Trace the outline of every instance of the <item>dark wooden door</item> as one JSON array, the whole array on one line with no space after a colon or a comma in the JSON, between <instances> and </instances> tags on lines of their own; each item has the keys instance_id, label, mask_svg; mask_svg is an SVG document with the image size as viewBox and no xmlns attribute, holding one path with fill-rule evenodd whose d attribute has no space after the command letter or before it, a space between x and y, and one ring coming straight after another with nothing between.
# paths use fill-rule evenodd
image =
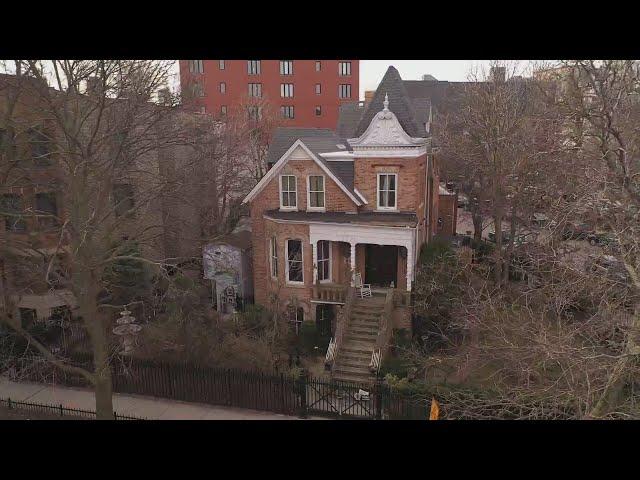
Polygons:
<instances>
[{"instance_id":1,"label":"dark wooden door","mask_svg":"<svg viewBox=\"0 0 640 480\"><path fill-rule=\"evenodd\" d=\"M387 246L371 245L367 244L365 250L365 277L364 282L373 285L383 287L388 287L393 283L397 288L397 278L398 246Z\"/></svg>"}]
</instances>

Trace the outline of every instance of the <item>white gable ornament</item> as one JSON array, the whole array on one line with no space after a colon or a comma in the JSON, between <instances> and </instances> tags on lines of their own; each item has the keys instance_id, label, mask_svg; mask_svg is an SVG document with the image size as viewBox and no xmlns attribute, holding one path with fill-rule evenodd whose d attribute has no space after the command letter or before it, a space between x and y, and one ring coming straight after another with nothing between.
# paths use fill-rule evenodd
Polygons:
<instances>
[{"instance_id":1,"label":"white gable ornament","mask_svg":"<svg viewBox=\"0 0 640 480\"><path fill-rule=\"evenodd\" d=\"M354 156L374 156L378 155L391 156L415 156L424 153L426 150L427 139L419 137L412 137L407 134L402 127L395 114L389 108L388 94L385 94L385 99L383 103L383 109L374 116L369 126L363 134L358 138L354 138L348 140L354 151Z\"/></svg>"}]
</instances>

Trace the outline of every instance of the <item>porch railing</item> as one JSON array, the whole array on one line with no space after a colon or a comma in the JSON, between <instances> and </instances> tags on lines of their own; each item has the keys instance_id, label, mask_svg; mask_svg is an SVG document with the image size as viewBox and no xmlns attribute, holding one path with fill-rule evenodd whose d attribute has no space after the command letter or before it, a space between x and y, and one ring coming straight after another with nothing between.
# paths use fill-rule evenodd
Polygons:
<instances>
[{"instance_id":1,"label":"porch railing","mask_svg":"<svg viewBox=\"0 0 640 480\"><path fill-rule=\"evenodd\" d=\"M347 285L331 284L318 284L313 286L313 300L323 302L338 304L345 304L347 295Z\"/></svg>"},{"instance_id":2,"label":"porch railing","mask_svg":"<svg viewBox=\"0 0 640 480\"><path fill-rule=\"evenodd\" d=\"M378 334L376 338L376 343L373 349L371 360L369 367L372 372L378 374L382 360L386 354L389 344L392 332L392 314L394 307L395 290L391 289L387 291L384 307L381 315Z\"/></svg>"},{"instance_id":3,"label":"porch railing","mask_svg":"<svg viewBox=\"0 0 640 480\"><path fill-rule=\"evenodd\" d=\"M350 318L353 301L355 294L355 287L345 287L345 302L343 307L338 313L336 320L336 328L334 337L331 340L327 352L325 360L325 368L332 369L335 364L339 352L339 348L343 340Z\"/></svg>"}]
</instances>

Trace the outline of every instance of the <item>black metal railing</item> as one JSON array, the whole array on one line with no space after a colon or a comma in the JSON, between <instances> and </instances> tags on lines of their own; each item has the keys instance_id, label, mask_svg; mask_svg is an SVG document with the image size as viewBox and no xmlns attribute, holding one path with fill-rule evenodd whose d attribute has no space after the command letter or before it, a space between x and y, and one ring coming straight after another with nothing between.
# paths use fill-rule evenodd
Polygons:
<instances>
[{"instance_id":1,"label":"black metal railing","mask_svg":"<svg viewBox=\"0 0 640 480\"><path fill-rule=\"evenodd\" d=\"M96 411L78 409L66 407L61 404L57 405L15 401L10 398L4 399L0 398L0 407L4 407L10 410L15 410L23 412L28 412L34 414L43 414L50 417L62 417L60 418L70 417L90 419L96 419ZM114 412L114 416L116 420L145 420L143 418L120 415Z\"/></svg>"}]
</instances>

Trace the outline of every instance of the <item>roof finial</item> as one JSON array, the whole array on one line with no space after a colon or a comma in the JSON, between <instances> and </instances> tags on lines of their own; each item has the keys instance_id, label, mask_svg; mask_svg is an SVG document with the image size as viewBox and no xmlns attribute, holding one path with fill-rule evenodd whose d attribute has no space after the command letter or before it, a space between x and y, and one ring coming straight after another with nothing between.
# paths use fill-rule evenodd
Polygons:
<instances>
[{"instance_id":1,"label":"roof finial","mask_svg":"<svg viewBox=\"0 0 640 480\"><path fill-rule=\"evenodd\" d=\"M385 93L385 99L383 103L384 111L388 111L389 102L388 97L388 95L389 94Z\"/></svg>"}]
</instances>

